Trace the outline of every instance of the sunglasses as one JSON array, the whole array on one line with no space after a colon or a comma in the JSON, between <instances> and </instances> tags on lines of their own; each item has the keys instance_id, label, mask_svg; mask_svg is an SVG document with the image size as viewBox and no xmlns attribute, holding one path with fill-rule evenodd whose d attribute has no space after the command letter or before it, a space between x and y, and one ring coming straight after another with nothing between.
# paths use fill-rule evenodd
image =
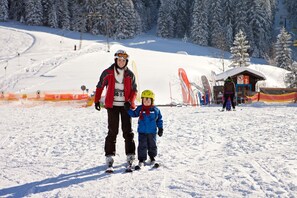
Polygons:
<instances>
[{"instance_id":1,"label":"sunglasses","mask_svg":"<svg viewBox=\"0 0 297 198\"><path fill-rule=\"evenodd\" d=\"M124 53L118 53L116 56L116 57L121 58L127 59L129 57L128 54Z\"/></svg>"}]
</instances>

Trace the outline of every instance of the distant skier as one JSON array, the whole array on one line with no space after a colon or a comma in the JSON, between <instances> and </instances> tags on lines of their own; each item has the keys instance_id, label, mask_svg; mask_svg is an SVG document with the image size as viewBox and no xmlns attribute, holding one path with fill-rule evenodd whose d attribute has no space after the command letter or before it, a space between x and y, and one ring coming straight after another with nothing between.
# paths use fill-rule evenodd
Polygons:
<instances>
[{"instance_id":1,"label":"distant skier","mask_svg":"<svg viewBox=\"0 0 297 198\"><path fill-rule=\"evenodd\" d=\"M224 96L224 101L222 110L223 112L225 108L228 100L229 97L230 99L233 110L235 110L235 105L233 99L234 101L235 91L235 85L231 77L230 76L225 80L224 87L224 93L223 98Z\"/></svg>"},{"instance_id":2,"label":"distant skier","mask_svg":"<svg viewBox=\"0 0 297 198\"><path fill-rule=\"evenodd\" d=\"M161 112L154 104L155 94L150 90L144 90L141 95L142 105L140 105L134 110L130 109L128 105L125 107L131 117L139 117L138 124L138 141L139 143L137 148L139 164L135 168L136 170L141 168L146 160L148 155L153 166L153 167L157 167L160 165L154 161L157 154L156 133L161 137L163 134L163 122Z\"/></svg>"},{"instance_id":3,"label":"distant skier","mask_svg":"<svg viewBox=\"0 0 297 198\"><path fill-rule=\"evenodd\" d=\"M106 163L108 167L107 172L113 172L113 167L114 157L116 153L116 139L118 134L119 126L119 117L121 117L121 123L123 134L125 141L125 152L127 156L128 167L132 167L131 166L135 158L135 147L134 136L131 125L131 118L128 114L124 107L125 104L130 104L128 105L135 109L135 101L137 93L137 86L135 82L135 77L133 73L127 66L129 58L128 54L123 50L118 50L114 56L114 63L108 68L103 71L98 82L94 101L96 110L101 111L100 101L102 93L106 86L105 107L107 109L108 121L108 134L105 140L105 149Z\"/></svg>"}]
</instances>

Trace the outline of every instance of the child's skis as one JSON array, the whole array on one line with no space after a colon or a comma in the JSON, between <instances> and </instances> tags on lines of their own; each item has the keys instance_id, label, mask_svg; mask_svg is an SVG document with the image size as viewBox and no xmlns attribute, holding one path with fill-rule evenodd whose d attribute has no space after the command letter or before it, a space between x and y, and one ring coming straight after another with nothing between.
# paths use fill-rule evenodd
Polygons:
<instances>
[{"instance_id":1,"label":"child's skis","mask_svg":"<svg viewBox=\"0 0 297 198\"><path fill-rule=\"evenodd\" d=\"M160 163L156 162L152 162L150 165L151 168L154 169L159 168L160 167ZM136 165L134 169L137 170L143 169L142 168L146 165L143 163L138 163L140 164Z\"/></svg>"}]
</instances>

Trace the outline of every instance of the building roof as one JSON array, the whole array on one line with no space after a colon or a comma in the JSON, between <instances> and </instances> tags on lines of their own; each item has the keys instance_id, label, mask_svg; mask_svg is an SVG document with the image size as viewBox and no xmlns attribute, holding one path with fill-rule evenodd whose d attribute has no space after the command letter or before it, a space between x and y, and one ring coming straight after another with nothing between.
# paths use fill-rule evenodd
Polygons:
<instances>
[{"instance_id":1,"label":"building roof","mask_svg":"<svg viewBox=\"0 0 297 198\"><path fill-rule=\"evenodd\" d=\"M237 67L232 69L231 69L219 74L215 76L215 80L218 81L223 81L229 76L233 77L244 73L246 74L246 73L250 74L250 75L255 77L259 80L266 80L266 77L260 72L254 70L247 67Z\"/></svg>"}]
</instances>

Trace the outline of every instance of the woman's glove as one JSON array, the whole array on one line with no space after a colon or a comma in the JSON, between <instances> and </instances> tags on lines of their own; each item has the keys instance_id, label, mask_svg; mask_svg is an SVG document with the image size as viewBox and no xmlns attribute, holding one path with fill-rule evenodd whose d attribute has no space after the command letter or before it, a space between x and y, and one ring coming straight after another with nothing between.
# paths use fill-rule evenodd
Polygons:
<instances>
[{"instance_id":1,"label":"woman's glove","mask_svg":"<svg viewBox=\"0 0 297 198\"><path fill-rule=\"evenodd\" d=\"M124 108L127 112L130 108L131 106L131 103L127 101L127 102L124 103Z\"/></svg>"},{"instance_id":2,"label":"woman's glove","mask_svg":"<svg viewBox=\"0 0 297 198\"><path fill-rule=\"evenodd\" d=\"M101 110L100 102L96 102L95 105L95 109L99 111Z\"/></svg>"}]
</instances>

